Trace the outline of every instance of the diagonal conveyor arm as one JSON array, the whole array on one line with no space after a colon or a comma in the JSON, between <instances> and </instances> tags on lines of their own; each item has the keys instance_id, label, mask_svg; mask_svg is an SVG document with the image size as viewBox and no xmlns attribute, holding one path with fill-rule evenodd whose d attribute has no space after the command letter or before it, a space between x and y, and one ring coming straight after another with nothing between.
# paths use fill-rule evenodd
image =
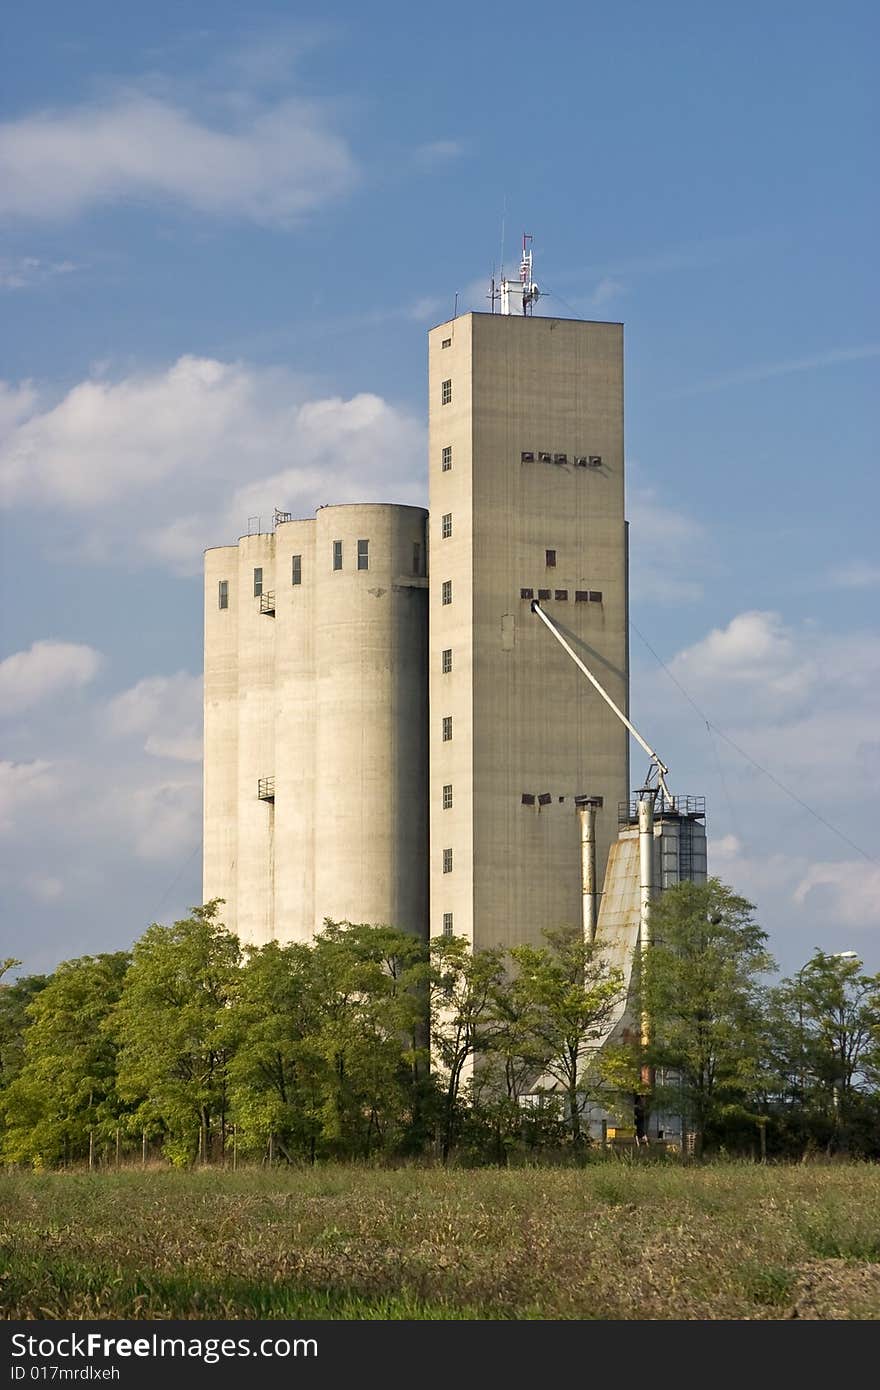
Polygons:
<instances>
[{"instance_id":1,"label":"diagonal conveyor arm","mask_svg":"<svg viewBox=\"0 0 880 1390\"><path fill-rule=\"evenodd\" d=\"M640 734L628 718L615 703L597 679L571 647L554 623L544 611L537 600L532 600L531 610L539 617L559 643L649 756L657 770L659 784L667 800L673 802L665 780L668 768Z\"/></svg>"}]
</instances>

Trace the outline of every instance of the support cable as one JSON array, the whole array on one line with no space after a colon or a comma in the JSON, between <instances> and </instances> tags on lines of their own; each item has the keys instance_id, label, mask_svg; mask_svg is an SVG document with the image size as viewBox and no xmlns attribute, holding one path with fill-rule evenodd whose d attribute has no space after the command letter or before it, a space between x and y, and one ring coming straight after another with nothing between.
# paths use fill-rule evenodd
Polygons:
<instances>
[{"instance_id":1,"label":"support cable","mask_svg":"<svg viewBox=\"0 0 880 1390\"><path fill-rule=\"evenodd\" d=\"M869 862L875 864L880 864L880 860L860 846L841 830L815 810L813 806L803 800L770 771L743 749L727 734L711 721L689 693L673 674L669 668L630 618L629 626L644 644L673 683L696 712L709 730L722 739L744 759L771 781L792 800L840 839Z\"/></svg>"}]
</instances>

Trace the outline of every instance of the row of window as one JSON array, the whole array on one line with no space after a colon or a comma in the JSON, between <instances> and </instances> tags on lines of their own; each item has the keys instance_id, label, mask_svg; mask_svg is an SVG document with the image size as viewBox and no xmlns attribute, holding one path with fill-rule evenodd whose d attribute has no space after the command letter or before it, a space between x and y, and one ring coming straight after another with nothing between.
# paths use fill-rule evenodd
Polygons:
<instances>
[{"instance_id":1,"label":"row of window","mask_svg":"<svg viewBox=\"0 0 880 1390\"><path fill-rule=\"evenodd\" d=\"M532 600L537 596L539 601L553 598L557 601L567 601L569 597L569 589L558 589L540 588L536 591L530 587L522 587L520 592L522 600ZM575 602L603 603L603 591L575 591L574 596Z\"/></svg>"},{"instance_id":2,"label":"row of window","mask_svg":"<svg viewBox=\"0 0 880 1390\"><path fill-rule=\"evenodd\" d=\"M357 571L369 571L369 539L358 539L357 544ZM291 555L291 585L298 586L302 584L302 554ZM332 553L332 569L337 572L343 570L343 542L339 540L333 542ZM419 576L422 572L422 547L420 542L413 542L412 573ZM219 609L227 609L229 605L229 580L220 580L218 594ZM255 567L253 573L253 595L259 598L263 593L263 567ZM451 535L451 514L449 519Z\"/></svg>"},{"instance_id":3,"label":"row of window","mask_svg":"<svg viewBox=\"0 0 880 1390\"><path fill-rule=\"evenodd\" d=\"M538 600L568 601L569 589L538 588L537 593ZM578 591L574 595L575 602L603 603L603 591ZM221 610L229 608L229 582L221 579L218 590L218 603ZM292 585L300 585L302 581L301 555L292 556ZM452 580L446 580L441 585L441 604L446 605L452 604ZM263 569L258 567L254 569L254 597L263 595ZM443 649L441 659L441 671L445 674L452 670L452 649ZM369 569L368 552L358 551L358 570ZM533 600L536 596L536 590L530 587L521 587L520 594L522 600ZM416 542L414 549L414 572L418 572L421 546ZM342 569L341 548L339 556L339 565L335 563L336 553L334 548L334 569ZM369 542L359 542L359 546L367 546ZM335 542L334 546L341 546L341 542ZM447 534L451 534L451 516L450 529Z\"/></svg>"},{"instance_id":4,"label":"row of window","mask_svg":"<svg viewBox=\"0 0 880 1390\"><path fill-rule=\"evenodd\" d=\"M578 456L559 453L521 451L521 459L523 463L536 461L556 464L561 466L570 464L582 468L602 468L603 458L598 455ZM452 469L452 445L442 446L441 457L441 470L445 472ZM451 381L442 383L443 393L442 404L451 403ZM445 393L448 387L448 398Z\"/></svg>"},{"instance_id":5,"label":"row of window","mask_svg":"<svg viewBox=\"0 0 880 1390\"><path fill-rule=\"evenodd\" d=\"M532 462L552 463L558 465L566 465L570 462L578 467L601 468L603 460L601 456L569 456L565 453L552 453L545 451L521 451L521 463Z\"/></svg>"},{"instance_id":6,"label":"row of window","mask_svg":"<svg viewBox=\"0 0 880 1390\"><path fill-rule=\"evenodd\" d=\"M441 472L448 473L452 468L452 445L446 442L441 451ZM452 648L446 646L441 653L441 669L443 676L448 676L452 667ZM446 542L452 534L452 512L446 512L441 518L441 538ZM452 377L441 383L441 404L448 407L452 402ZM452 738L452 714L444 714L442 728L442 737L445 744ZM441 604L452 603L452 580L443 580L441 587ZM443 789L443 810L452 810L452 783L446 783ZM443 915L443 936L450 937L453 933L452 913L446 911ZM452 873L452 849L443 849L443 873ZM452 338L443 338L442 347L452 347Z\"/></svg>"}]
</instances>

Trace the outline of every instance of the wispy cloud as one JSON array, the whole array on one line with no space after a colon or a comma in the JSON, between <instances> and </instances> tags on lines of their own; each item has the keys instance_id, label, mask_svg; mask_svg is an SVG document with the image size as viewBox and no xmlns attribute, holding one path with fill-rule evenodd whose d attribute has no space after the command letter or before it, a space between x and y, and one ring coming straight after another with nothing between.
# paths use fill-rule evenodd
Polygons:
<instances>
[{"instance_id":1,"label":"wispy cloud","mask_svg":"<svg viewBox=\"0 0 880 1390\"><path fill-rule=\"evenodd\" d=\"M397 500L419 504L424 500L425 427L413 416L372 393L315 399L309 380L286 371L187 356L165 368L114 379L84 379L59 399L43 400L32 390L0 392L0 417L6 416L5 440L0 430L0 506L54 506L57 525L67 525L79 558L129 564L138 556L188 574L199 571L203 546L234 540L252 514L270 515L275 504L305 516L327 501ZM106 523L124 500L132 506L131 523L124 533ZM421 315L431 306L413 306Z\"/></svg>"},{"instance_id":2,"label":"wispy cloud","mask_svg":"<svg viewBox=\"0 0 880 1390\"><path fill-rule=\"evenodd\" d=\"M50 262L28 256L15 258L0 258L0 290L20 290L38 287L59 276L65 276L75 271L78 267L71 261Z\"/></svg>"},{"instance_id":3,"label":"wispy cloud","mask_svg":"<svg viewBox=\"0 0 880 1390\"><path fill-rule=\"evenodd\" d=\"M199 212L289 227L320 205L347 192L357 180L356 163L345 139L330 128L325 113L315 106L292 98L257 107L251 99L228 109L224 120L200 118L180 103L128 89L87 105L29 115L0 125L0 213L8 218L69 219L94 206L137 198L177 204Z\"/></svg>"},{"instance_id":4,"label":"wispy cloud","mask_svg":"<svg viewBox=\"0 0 880 1390\"><path fill-rule=\"evenodd\" d=\"M866 589L880 586L880 565L875 563L860 561L855 561L833 569L828 576L826 582L837 588L846 589Z\"/></svg>"},{"instance_id":5,"label":"wispy cloud","mask_svg":"<svg viewBox=\"0 0 880 1390\"><path fill-rule=\"evenodd\" d=\"M461 156L465 150L461 141L449 139L440 139L419 144L413 152L413 158L416 165L427 170L433 169L442 164L447 163Z\"/></svg>"},{"instance_id":6,"label":"wispy cloud","mask_svg":"<svg viewBox=\"0 0 880 1390\"><path fill-rule=\"evenodd\" d=\"M600 308L618 298L626 292L627 287L623 282L610 275L606 275L601 278L587 301L591 308Z\"/></svg>"},{"instance_id":7,"label":"wispy cloud","mask_svg":"<svg viewBox=\"0 0 880 1390\"><path fill-rule=\"evenodd\" d=\"M744 367L662 393L662 399L675 399L699 395L739 385L762 381L780 376L874 358L880 356L880 343L870 343L859 347L835 349L804 357Z\"/></svg>"},{"instance_id":8,"label":"wispy cloud","mask_svg":"<svg viewBox=\"0 0 880 1390\"><path fill-rule=\"evenodd\" d=\"M7 715L29 708L35 703L74 688L82 687L94 679L103 661L102 654L88 645L48 640L41 640L33 643L29 649L14 653L0 663L0 714Z\"/></svg>"}]
</instances>

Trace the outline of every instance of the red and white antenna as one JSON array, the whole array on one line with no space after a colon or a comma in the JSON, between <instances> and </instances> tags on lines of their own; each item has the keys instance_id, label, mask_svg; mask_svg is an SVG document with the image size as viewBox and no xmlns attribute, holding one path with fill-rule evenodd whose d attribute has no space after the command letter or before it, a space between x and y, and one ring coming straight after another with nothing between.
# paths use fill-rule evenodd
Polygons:
<instances>
[{"instance_id":1,"label":"red and white antenna","mask_svg":"<svg viewBox=\"0 0 880 1390\"><path fill-rule=\"evenodd\" d=\"M533 278L533 268L532 235L523 233L519 282L523 316L534 312L534 305L539 297L540 291ZM500 285L501 313L509 315L511 311L510 304L510 291L516 282L509 281L504 275L503 270Z\"/></svg>"}]
</instances>

